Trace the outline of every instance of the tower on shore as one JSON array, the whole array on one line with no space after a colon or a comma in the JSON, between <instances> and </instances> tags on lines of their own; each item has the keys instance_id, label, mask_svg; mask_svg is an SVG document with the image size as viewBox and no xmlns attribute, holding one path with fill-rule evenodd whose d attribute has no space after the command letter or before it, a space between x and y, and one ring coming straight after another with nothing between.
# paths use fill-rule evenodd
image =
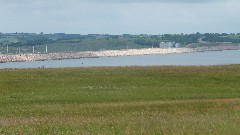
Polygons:
<instances>
[{"instance_id":1,"label":"tower on shore","mask_svg":"<svg viewBox=\"0 0 240 135\"><path fill-rule=\"evenodd\" d=\"M48 50L48 46L46 46L46 49L45 51L47 54Z\"/></svg>"},{"instance_id":2,"label":"tower on shore","mask_svg":"<svg viewBox=\"0 0 240 135\"><path fill-rule=\"evenodd\" d=\"M7 44L7 55L9 52L9 46Z\"/></svg>"}]
</instances>

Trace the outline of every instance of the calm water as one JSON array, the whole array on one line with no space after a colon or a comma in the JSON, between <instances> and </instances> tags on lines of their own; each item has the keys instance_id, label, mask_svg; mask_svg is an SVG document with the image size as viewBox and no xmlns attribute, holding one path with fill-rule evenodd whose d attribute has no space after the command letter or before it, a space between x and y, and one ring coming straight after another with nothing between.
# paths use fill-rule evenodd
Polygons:
<instances>
[{"instance_id":1,"label":"calm water","mask_svg":"<svg viewBox=\"0 0 240 135\"><path fill-rule=\"evenodd\" d=\"M83 67L106 66L149 66L172 65L212 65L235 64L240 64L240 50L227 50L225 51L197 52L177 54L158 55L154 55L132 56L111 57L93 58L75 59L63 60L54 60L44 61L22 62L16 62L4 63L0 63L0 68L37 68L42 67L49 68L53 68L76 67Z\"/></svg>"}]
</instances>

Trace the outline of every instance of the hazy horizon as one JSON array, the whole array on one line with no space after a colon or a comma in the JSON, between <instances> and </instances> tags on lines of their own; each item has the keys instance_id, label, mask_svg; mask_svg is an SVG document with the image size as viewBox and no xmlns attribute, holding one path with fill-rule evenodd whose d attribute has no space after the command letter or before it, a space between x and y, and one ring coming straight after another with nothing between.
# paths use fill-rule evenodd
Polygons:
<instances>
[{"instance_id":1,"label":"hazy horizon","mask_svg":"<svg viewBox=\"0 0 240 135\"><path fill-rule=\"evenodd\" d=\"M53 33L37 32L1 32L0 30L0 33L5 34L72 34L87 35L95 34L104 35L122 35L126 34L133 35L159 35L170 34L174 35L174 34L178 35L183 34L183 35L188 34L195 34L199 32L187 33L169 33L153 34L140 33L136 34L132 33L133 34L127 33L112 34L106 33L84 33L86 34L78 33L69 33L61 32ZM240 34L240 32L236 33L228 33L224 32L220 33L214 32L213 33L222 34ZM199 34L207 34L205 33L213 34L211 33L213 32L206 32L202 33Z\"/></svg>"}]
</instances>

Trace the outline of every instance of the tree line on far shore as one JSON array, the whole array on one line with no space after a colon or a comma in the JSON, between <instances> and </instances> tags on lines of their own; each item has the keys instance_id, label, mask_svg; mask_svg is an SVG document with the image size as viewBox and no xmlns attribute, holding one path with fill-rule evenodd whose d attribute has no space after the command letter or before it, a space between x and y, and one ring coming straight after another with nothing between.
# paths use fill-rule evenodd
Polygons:
<instances>
[{"instance_id":1,"label":"tree line on far shore","mask_svg":"<svg viewBox=\"0 0 240 135\"><path fill-rule=\"evenodd\" d=\"M14 47L27 47L47 45L49 46L54 45L62 48L66 48L71 47L75 49L80 48L83 50L94 48L94 50L103 49L122 49L131 47L134 48L154 47L159 47L159 42L171 42L180 43L182 47L190 44L205 43L240 43L240 33L230 33L232 34L224 33L201 33L197 32L192 34L167 34L153 35L143 34L135 35L127 34L119 35L97 34L79 35L81 34L69 34L61 33L51 34L47 34L39 33L41 34L31 33L0 33L0 47L7 47L5 46ZM70 49L65 49L68 50Z\"/></svg>"}]
</instances>

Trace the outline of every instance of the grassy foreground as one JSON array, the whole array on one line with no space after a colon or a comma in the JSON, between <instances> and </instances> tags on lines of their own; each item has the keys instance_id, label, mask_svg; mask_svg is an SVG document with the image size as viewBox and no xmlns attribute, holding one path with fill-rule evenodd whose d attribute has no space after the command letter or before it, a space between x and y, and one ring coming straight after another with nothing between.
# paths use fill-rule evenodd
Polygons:
<instances>
[{"instance_id":1,"label":"grassy foreground","mask_svg":"<svg viewBox=\"0 0 240 135\"><path fill-rule=\"evenodd\" d=\"M147 134L151 135L156 134L240 134L240 65L230 65L228 66L190 67L147 67L83 68L49 69L31 69L9 70L0 70L0 134L104 134L108 135L115 134Z\"/></svg>"}]
</instances>

